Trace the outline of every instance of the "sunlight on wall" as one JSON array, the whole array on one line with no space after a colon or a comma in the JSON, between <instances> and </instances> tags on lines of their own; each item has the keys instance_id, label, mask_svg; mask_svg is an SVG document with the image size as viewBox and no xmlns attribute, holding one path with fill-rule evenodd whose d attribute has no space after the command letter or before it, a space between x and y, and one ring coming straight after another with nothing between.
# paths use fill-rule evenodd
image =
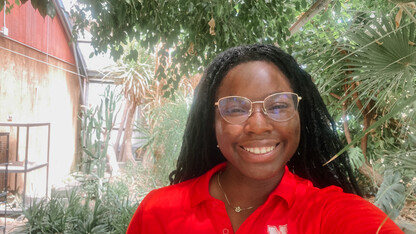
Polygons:
<instances>
[{"instance_id":1,"label":"sunlight on wall","mask_svg":"<svg viewBox=\"0 0 416 234\"><path fill-rule=\"evenodd\" d=\"M77 144L76 139L76 125L77 113L73 113L73 105L79 105L78 100L73 100L74 93L71 93L70 89L76 88L77 84L76 77L67 77L59 71L52 71L52 68L48 78L51 80L50 87L51 92L49 98L51 111L48 116L51 121L51 136L52 134L51 143L51 155L53 155L50 160L50 176L50 180L51 184L60 183L63 177L70 173L70 168L73 162L76 151L75 145ZM74 96L79 97L79 93Z\"/></svg>"},{"instance_id":2,"label":"sunlight on wall","mask_svg":"<svg viewBox=\"0 0 416 234\"><path fill-rule=\"evenodd\" d=\"M55 184L60 183L69 172L78 152L78 116L80 91L78 77L63 70L33 61L24 59L11 53L6 52L0 54L0 60L5 61L0 68L0 122L6 122L9 116L13 117L13 122L51 122L49 185L50 189ZM45 161L47 137L42 131L31 127L29 145L29 161ZM46 173L46 168L28 173L26 190L26 194L32 196L37 194L42 197L45 193ZM19 161L24 161L25 143L25 128L20 130L19 150ZM74 70L72 65L62 63L49 58L49 62L66 69ZM11 147L16 145L16 129L0 128L0 131L12 132L15 136L11 140ZM18 174L18 190L22 192L23 182L23 174ZM9 180L9 186L14 188L14 175ZM16 155L16 149L12 147L9 155ZM39 56L33 52L32 56Z\"/></svg>"}]
</instances>

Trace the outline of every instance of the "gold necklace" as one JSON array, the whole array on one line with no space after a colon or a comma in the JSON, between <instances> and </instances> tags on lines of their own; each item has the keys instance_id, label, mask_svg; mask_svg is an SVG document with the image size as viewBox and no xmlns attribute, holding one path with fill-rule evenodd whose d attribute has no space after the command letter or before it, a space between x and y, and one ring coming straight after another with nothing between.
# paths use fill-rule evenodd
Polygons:
<instances>
[{"instance_id":1,"label":"gold necklace","mask_svg":"<svg viewBox=\"0 0 416 234\"><path fill-rule=\"evenodd\" d=\"M235 206L231 205L231 204L225 192L222 187L221 183L220 182L220 176L222 173L222 171L220 171L218 175L217 180L218 185L226 200L226 201L230 207L232 207L236 213L240 213L242 211L249 210L253 208L255 207L253 206L251 206L247 208L242 208L239 206Z\"/></svg>"}]
</instances>

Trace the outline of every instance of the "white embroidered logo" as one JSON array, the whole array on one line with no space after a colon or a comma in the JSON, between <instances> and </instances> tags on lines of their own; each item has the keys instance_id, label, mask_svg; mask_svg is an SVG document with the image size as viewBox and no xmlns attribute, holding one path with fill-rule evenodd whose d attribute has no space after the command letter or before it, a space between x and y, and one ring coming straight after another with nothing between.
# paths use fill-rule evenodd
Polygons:
<instances>
[{"instance_id":1,"label":"white embroidered logo","mask_svg":"<svg viewBox=\"0 0 416 234\"><path fill-rule=\"evenodd\" d=\"M268 234L287 234L287 224L285 225L281 225L277 228L276 226L268 225Z\"/></svg>"}]
</instances>

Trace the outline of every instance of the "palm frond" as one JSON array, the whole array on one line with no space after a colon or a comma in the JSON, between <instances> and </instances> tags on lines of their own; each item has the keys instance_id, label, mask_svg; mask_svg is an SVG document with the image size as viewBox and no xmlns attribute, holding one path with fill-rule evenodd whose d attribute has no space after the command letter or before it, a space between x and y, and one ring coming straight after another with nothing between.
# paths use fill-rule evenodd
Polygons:
<instances>
[{"instance_id":1,"label":"palm frond","mask_svg":"<svg viewBox=\"0 0 416 234\"><path fill-rule=\"evenodd\" d=\"M351 40L351 48L355 49L349 53L354 55L346 59L344 69L347 78L354 82L360 82L354 91L359 94L364 94L371 97L375 100L375 107L383 104L392 97L392 90L395 95L399 94L405 96L413 95L413 89L415 82L416 47L408 41L416 41L415 28L415 23L411 21L403 25L397 30L394 27L394 19L388 16L380 19L376 19L369 24L357 31L351 32L346 36ZM349 99L352 94L344 96ZM363 108L367 107L364 104Z\"/></svg>"},{"instance_id":2,"label":"palm frond","mask_svg":"<svg viewBox=\"0 0 416 234\"><path fill-rule=\"evenodd\" d=\"M323 165L325 165L331 162L336 159L336 158L347 150L362 139L364 136L374 129L378 127L388 120L389 119L400 113L407 107L411 105L415 102L416 102L416 95L413 95L405 100L396 105L391 111L383 116L375 122L364 131L355 136L355 138L347 145L334 156L327 162Z\"/></svg>"}]
</instances>

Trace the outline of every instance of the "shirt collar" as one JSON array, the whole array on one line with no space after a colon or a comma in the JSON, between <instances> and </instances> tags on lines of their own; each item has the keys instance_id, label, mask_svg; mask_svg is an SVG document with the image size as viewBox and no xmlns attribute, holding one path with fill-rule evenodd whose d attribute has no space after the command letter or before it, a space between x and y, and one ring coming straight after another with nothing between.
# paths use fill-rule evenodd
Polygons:
<instances>
[{"instance_id":1,"label":"shirt collar","mask_svg":"<svg viewBox=\"0 0 416 234\"><path fill-rule=\"evenodd\" d=\"M287 166L285 166L285 170L282 178L280 182L273 192L270 195L268 199L272 199L272 198L277 196L282 198L286 201L289 208L294 204L295 198L298 189L304 188L306 187L305 186L299 186L299 184L304 184L308 187L313 186L311 182L302 178L299 177L290 172Z\"/></svg>"},{"instance_id":2,"label":"shirt collar","mask_svg":"<svg viewBox=\"0 0 416 234\"><path fill-rule=\"evenodd\" d=\"M191 206L193 207L206 200L215 199L210 195L209 190L209 184L210 180L214 174L226 167L226 162L224 162L217 165L201 176L197 178L197 179L194 185L193 191L191 197Z\"/></svg>"}]
</instances>

